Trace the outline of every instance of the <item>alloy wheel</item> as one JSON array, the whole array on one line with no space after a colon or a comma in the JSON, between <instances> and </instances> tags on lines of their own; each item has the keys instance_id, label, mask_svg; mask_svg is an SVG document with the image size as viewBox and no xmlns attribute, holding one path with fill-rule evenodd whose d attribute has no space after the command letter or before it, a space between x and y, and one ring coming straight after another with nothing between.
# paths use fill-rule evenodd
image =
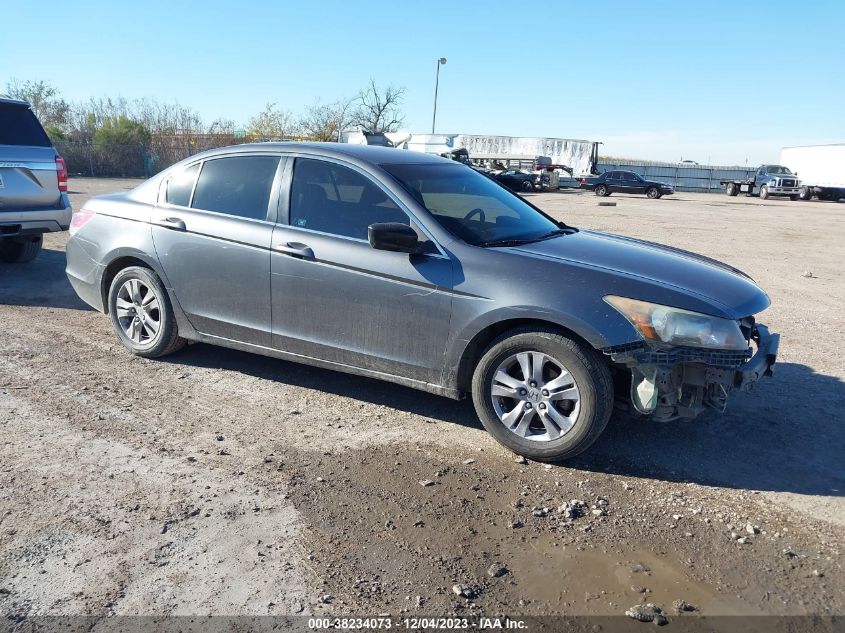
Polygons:
<instances>
[{"instance_id":1,"label":"alloy wheel","mask_svg":"<svg viewBox=\"0 0 845 633\"><path fill-rule=\"evenodd\" d=\"M580 392L573 376L558 360L544 353L533 351L515 353L505 359L494 372L490 387L490 395L495 413L506 428L523 439L542 442L555 440L565 435L576 425L580 411Z\"/></svg>"},{"instance_id":2,"label":"alloy wheel","mask_svg":"<svg viewBox=\"0 0 845 633\"><path fill-rule=\"evenodd\" d=\"M116 299L116 314L121 328L127 337L137 345L146 345L154 340L161 326L162 313L159 299L152 288L139 279L128 279L119 289Z\"/></svg>"}]
</instances>

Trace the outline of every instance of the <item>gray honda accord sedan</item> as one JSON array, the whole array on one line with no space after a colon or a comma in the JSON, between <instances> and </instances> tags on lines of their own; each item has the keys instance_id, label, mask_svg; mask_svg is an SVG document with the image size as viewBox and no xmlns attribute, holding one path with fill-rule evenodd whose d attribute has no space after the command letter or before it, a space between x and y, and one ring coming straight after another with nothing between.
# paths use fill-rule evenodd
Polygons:
<instances>
[{"instance_id":1,"label":"gray honda accord sedan","mask_svg":"<svg viewBox=\"0 0 845 633\"><path fill-rule=\"evenodd\" d=\"M67 275L81 299L110 316L117 338L134 354L154 358L178 351L188 341L200 341L384 380L454 398L470 395L483 425L498 441L518 453L537 460L564 460L586 449L603 430L615 406L663 420L694 417L707 408L724 409L730 391L745 390L772 370L779 340L753 316L770 305L767 295L744 273L714 260L669 247L578 228L554 220L526 200L463 164L411 151L344 144L281 143L235 146L198 154L170 168L128 192L91 198L73 217L67 252Z\"/></svg>"}]
</instances>

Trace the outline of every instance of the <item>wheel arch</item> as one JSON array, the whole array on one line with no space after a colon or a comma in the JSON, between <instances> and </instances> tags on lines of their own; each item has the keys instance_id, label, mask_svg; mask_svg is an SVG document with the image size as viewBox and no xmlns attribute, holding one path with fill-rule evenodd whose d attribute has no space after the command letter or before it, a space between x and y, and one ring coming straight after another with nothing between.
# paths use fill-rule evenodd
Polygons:
<instances>
[{"instance_id":1,"label":"wheel arch","mask_svg":"<svg viewBox=\"0 0 845 633\"><path fill-rule=\"evenodd\" d=\"M122 270L131 266L139 266L149 269L158 276L162 283L175 315L180 334L184 338L195 339L197 335L193 326L185 314L164 273L157 261L146 253L132 249L122 249L111 254L108 264L104 267L100 283L100 289L104 313L109 315L108 296L111 284L115 276Z\"/></svg>"},{"instance_id":2,"label":"wheel arch","mask_svg":"<svg viewBox=\"0 0 845 633\"><path fill-rule=\"evenodd\" d=\"M467 393L470 389L475 367L482 354L491 341L509 331L529 327L535 327L539 330L550 330L562 335L572 338L591 348L599 347L595 341L591 342L587 337L572 329L557 322L541 318L529 317L509 318L494 322L479 330L469 341L461 352L452 383L460 393Z\"/></svg>"},{"instance_id":3,"label":"wheel arch","mask_svg":"<svg viewBox=\"0 0 845 633\"><path fill-rule=\"evenodd\" d=\"M115 276L122 270L131 266L139 266L152 270L162 281L166 285L165 279L157 265L148 256L143 253L135 251L122 251L114 254L103 270L100 285L100 291L105 313L109 314L108 298L110 287Z\"/></svg>"}]
</instances>

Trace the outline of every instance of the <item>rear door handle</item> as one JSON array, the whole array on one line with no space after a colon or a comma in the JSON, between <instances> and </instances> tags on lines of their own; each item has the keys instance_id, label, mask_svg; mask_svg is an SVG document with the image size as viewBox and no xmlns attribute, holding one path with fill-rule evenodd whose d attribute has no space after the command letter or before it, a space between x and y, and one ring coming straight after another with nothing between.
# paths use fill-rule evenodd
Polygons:
<instances>
[{"instance_id":1,"label":"rear door handle","mask_svg":"<svg viewBox=\"0 0 845 633\"><path fill-rule=\"evenodd\" d=\"M274 250L282 254L303 259L314 259L314 254L312 249L308 246L302 243L296 242L289 242L287 243L276 246Z\"/></svg>"},{"instance_id":2,"label":"rear door handle","mask_svg":"<svg viewBox=\"0 0 845 633\"><path fill-rule=\"evenodd\" d=\"M186 231L186 225L184 221L179 218L173 217L168 217L158 221L157 224L162 227L174 230L181 231Z\"/></svg>"}]
</instances>

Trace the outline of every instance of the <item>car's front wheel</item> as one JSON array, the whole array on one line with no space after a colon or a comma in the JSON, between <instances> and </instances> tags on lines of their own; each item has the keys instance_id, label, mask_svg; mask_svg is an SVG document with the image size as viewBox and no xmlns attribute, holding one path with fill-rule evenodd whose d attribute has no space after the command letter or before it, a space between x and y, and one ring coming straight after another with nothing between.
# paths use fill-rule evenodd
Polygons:
<instances>
[{"instance_id":1,"label":"car's front wheel","mask_svg":"<svg viewBox=\"0 0 845 633\"><path fill-rule=\"evenodd\" d=\"M768 199L769 195L768 186L764 185L760 188L759 197L764 200Z\"/></svg>"},{"instance_id":2,"label":"car's front wheel","mask_svg":"<svg viewBox=\"0 0 845 633\"><path fill-rule=\"evenodd\" d=\"M41 250L43 242L43 236L40 235L36 237L11 238L0 240L0 260L9 263L26 263L34 260Z\"/></svg>"},{"instance_id":3,"label":"car's front wheel","mask_svg":"<svg viewBox=\"0 0 845 633\"><path fill-rule=\"evenodd\" d=\"M588 448L605 428L613 409L613 393L610 372L603 360L592 348L576 340L550 330L517 329L503 335L492 342L483 354L476 367L472 383L472 394L476 411L486 429L501 443L518 454L539 461L560 461L573 457Z\"/></svg>"},{"instance_id":4,"label":"car's front wheel","mask_svg":"<svg viewBox=\"0 0 845 633\"><path fill-rule=\"evenodd\" d=\"M124 346L136 355L149 358L160 357L180 350L187 342L179 336L175 317L167 294L158 276L152 271L144 267L132 266L122 270L112 279L108 299L108 306L114 330L118 338Z\"/></svg>"}]
</instances>

